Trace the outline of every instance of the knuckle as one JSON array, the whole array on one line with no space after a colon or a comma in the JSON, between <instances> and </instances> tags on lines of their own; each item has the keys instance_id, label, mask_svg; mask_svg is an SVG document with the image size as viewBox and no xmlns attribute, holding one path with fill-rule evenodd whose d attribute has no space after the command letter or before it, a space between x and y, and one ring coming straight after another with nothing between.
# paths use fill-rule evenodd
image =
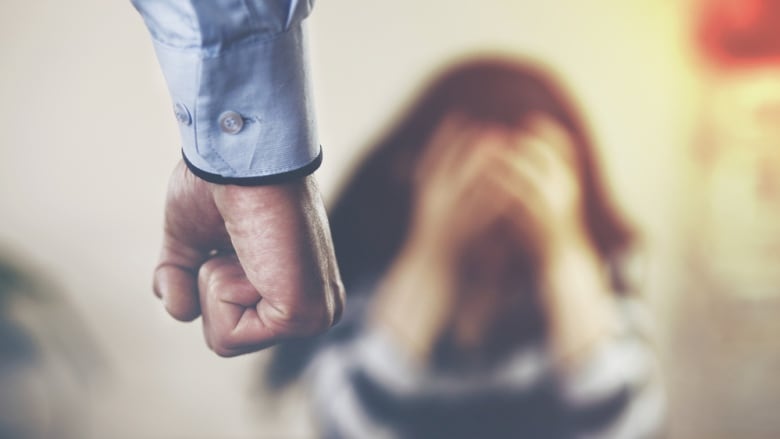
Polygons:
<instances>
[{"instance_id":1,"label":"knuckle","mask_svg":"<svg viewBox=\"0 0 780 439\"><path fill-rule=\"evenodd\" d=\"M275 323L275 327L280 328L279 333L286 333L296 336L309 336L318 334L328 329L332 320L332 313L329 308L324 302L313 304L309 304L298 306L290 306L280 309L279 317Z\"/></svg>"},{"instance_id":2,"label":"knuckle","mask_svg":"<svg viewBox=\"0 0 780 439\"><path fill-rule=\"evenodd\" d=\"M216 345L212 345L211 350L218 356L224 358L232 358L240 354L236 351L222 346Z\"/></svg>"},{"instance_id":3,"label":"knuckle","mask_svg":"<svg viewBox=\"0 0 780 439\"><path fill-rule=\"evenodd\" d=\"M330 328L333 321L334 314L331 306L329 306L323 301L311 310L308 320L307 329L311 334L315 334L323 332Z\"/></svg>"},{"instance_id":4,"label":"knuckle","mask_svg":"<svg viewBox=\"0 0 780 439\"><path fill-rule=\"evenodd\" d=\"M186 307L180 307L174 306L170 303L166 303L165 306L167 312L175 319L182 322L189 322L195 319L199 316L199 310L195 309L194 307L190 308Z\"/></svg>"},{"instance_id":5,"label":"knuckle","mask_svg":"<svg viewBox=\"0 0 780 439\"><path fill-rule=\"evenodd\" d=\"M224 358L234 357L239 354L239 350L240 346L236 345L236 343L227 336L223 334L212 335L210 346L208 347L217 355Z\"/></svg>"},{"instance_id":6,"label":"knuckle","mask_svg":"<svg viewBox=\"0 0 780 439\"><path fill-rule=\"evenodd\" d=\"M230 356L229 353L235 351L239 347L232 338L229 334L220 333L212 334L212 345L211 347L214 352L221 356Z\"/></svg>"}]
</instances>

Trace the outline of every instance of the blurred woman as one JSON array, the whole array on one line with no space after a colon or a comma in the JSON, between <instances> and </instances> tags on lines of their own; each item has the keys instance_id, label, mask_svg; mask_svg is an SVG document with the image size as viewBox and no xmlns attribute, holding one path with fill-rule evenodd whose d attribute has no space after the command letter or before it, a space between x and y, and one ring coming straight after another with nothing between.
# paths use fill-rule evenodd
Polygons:
<instances>
[{"instance_id":1,"label":"blurred woman","mask_svg":"<svg viewBox=\"0 0 780 439\"><path fill-rule=\"evenodd\" d=\"M314 391L313 407L324 437L397 437L408 438L499 437L564 438L573 437L637 438L656 437L662 432L663 398L653 355L647 343L636 304L616 263L631 250L634 234L607 196L595 162L595 151L571 106L547 75L531 67L506 60L477 60L457 66L440 77L362 164L331 212L336 254L351 301L343 322L320 343L309 369Z\"/></svg>"}]
</instances>

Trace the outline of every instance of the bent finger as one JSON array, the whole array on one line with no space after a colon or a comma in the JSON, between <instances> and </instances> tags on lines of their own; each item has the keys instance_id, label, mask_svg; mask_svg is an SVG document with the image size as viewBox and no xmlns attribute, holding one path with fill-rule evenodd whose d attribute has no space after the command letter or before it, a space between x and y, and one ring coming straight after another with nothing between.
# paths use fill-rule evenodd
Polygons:
<instances>
[{"instance_id":1,"label":"bent finger","mask_svg":"<svg viewBox=\"0 0 780 439\"><path fill-rule=\"evenodd\" d=\"M200 309L197 286L197 271L205 256L199 251L177 241L166 233L159 261L153 276L153 290L156 296L162 300L166 309L171 316L178 320L185 321L190 321L200 316Z\"/></svg>"},{"instance_id":2,"label":"bent finger","mask_svg":"<svg viewBox=\"0 0 780 439\"><path fill-rule=\"evenodd\" d=\"M262 349L271 345L277 341L275 336L258 316L258 308L262 298L248 279L235 254L217 256L208 260L201 268L198 278L201 305L203 314L203 330L207 345L218 355L228 357Z\"/></svg>"}]
</instances>

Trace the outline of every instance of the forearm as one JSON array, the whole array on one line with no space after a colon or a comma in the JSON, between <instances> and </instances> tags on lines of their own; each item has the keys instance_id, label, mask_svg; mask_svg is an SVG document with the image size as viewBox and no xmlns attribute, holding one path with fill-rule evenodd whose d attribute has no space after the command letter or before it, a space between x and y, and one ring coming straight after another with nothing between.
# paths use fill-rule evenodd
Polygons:
<instances>
[{"instance_id":1,"label":"forearm","mask_svg":"<svg viewBox=\"0 0 780 439\"><path fill-rule=\"evenodd\" d=\"M605 336L599 338L579 355L576 363L558 364L555 380L559 397L566 406L584 413L601 413L599 424L592 426L599 431L598 437L611 438L658 438L665 437L666 413L666 395L661 368L652 344L652 330L646 326L648 317L643 305L635 299L625 298L616 298L614 307L619 327Z\"/></svg>"},{"instance_id":2,"label":"forearm","mask_svg":"<svg viewBox=\"0 0 780 439\"><path fill-rule=\"evenodd\" d=\"M453 304L453 282L447 266L427 246L412 245L408 242L380 282L376 299L372 307L373 321L386 328L403 345L408 347L421 358L426 358L445 324Z\"/></svg>"},{"instance_id":3,"label":"forearm","mask_svg":"<svg viewBox=\"0 0 780 439\"><path fill-rule=\"evenodd\" d=\"M557 358L562 359L565 365L575 365L588 353L590 349L604 339L614 334L618 327L618 317L614 299L607 281L605 270L601 261L591 246L577 244L575 239L570 245L562 246L548 256L548 261L542 271L542 301L548 324L550 345Z\"/></svg>"}]
</instances>

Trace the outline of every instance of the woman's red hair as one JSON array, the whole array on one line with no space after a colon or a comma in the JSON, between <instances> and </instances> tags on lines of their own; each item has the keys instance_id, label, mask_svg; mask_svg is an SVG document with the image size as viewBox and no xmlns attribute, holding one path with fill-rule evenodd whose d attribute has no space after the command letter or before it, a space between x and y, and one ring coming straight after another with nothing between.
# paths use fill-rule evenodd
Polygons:
<instances>
[{"instance_id":1,"label":"woman's red hair","mask_svg":"<svg viewBox=\"0 0 780 439\"><path fill-rule=\"evenodd\" d=\"M595 246L605 262L626 248L632 239L633 232L613 205L606 190L596 163L594 147L571 101L548 73L527 64L507 59L477 59L454 66L436 78L400 121L374 147L348 182L329 213L338 262L348 292L361 282L370 282L383 273L398 252L407 235L412 205L413 175L431 135L447 115L458 112L476 121L496 123L518 128L527 116L540 113L548 116L562 125L573 140L585 208L585 223Z\"/></svg>"}]
</instances>

